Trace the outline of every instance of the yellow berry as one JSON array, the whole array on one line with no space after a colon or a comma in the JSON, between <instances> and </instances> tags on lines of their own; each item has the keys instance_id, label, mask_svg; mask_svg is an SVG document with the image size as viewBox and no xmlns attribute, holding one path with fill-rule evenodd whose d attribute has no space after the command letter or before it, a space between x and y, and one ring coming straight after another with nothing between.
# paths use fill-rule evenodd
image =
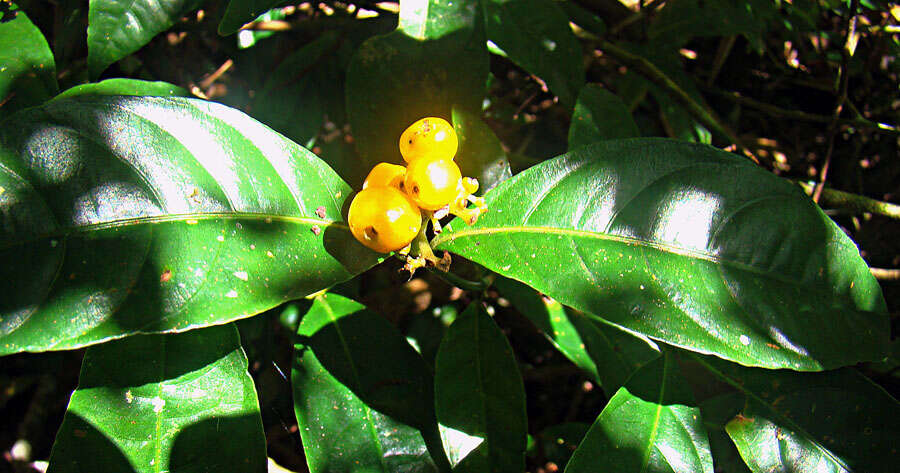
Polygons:
<instances>
[{"instance_id":1,"label":"yellow berry","mask_svg":"<svg viewBox=\"0 0 900 473\"><path fill-rule=\"evenodd\" d=\"M399 190L393 187L370 187L361 191L354 197L349 210L348 221L351 232L357 240L372 250L383 253L399 250L410 244L421 228L421 214L419 208L410 201L409 197Z\"/></svg>"},{"instance_id":2,"label":"yellow berry","mask_svg":"<svg viewBox=\"0 0 900 473\"><path fill-rule=\"evenodd\" d=\"M439 159L423 158L411 162L408 167L405 179L405 191L419 207L428 210L437 210L451 203L460 194L462 175L456 163L448 159Z\"/></svg>"},{"instance_id":3,"label":"yellow berry","mask_svg":"<svg viewBox=\"0 0 900 473\"><path fill-rule=\"evenodd\" d=\"M363 184L362 188L366 189L369 187L392 187L401 188L407 169L403 166L383 162L378 164L370 171Z\"/></svg>"},{"instance_id":4,"label":"yellow berry","mask_svg":"<svg viewBox=\"0 0 900 473\"><path fill-rule=\"evenodd\" d=\"M435 159L442 159L453 160L458 148L458 138L452 126L446 120L435 117L426 117L415 122L402 133L399 142L399 148L404 160L409 163L426 156Z\"/></svg>"}]
</instances>

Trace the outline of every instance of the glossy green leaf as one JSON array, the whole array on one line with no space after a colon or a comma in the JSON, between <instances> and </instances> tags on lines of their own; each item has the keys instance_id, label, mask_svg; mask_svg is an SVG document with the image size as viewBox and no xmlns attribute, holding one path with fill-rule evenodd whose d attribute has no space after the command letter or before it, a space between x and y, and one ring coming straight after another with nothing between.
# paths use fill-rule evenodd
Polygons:
<instances>
[{"instance_id":1,"label":"glossy green leaf","mask_svg":"<svg viewBox=\"0 0 900 473\"><path fill-rule=\"evenodd\" d=\"M55 100L77 96L100 95L153 96L160 97L191 97L190 92L183 88L166 82L137 80L138 79L116 78L94 83L82 84L66 90L56 96Z\"/></svg>"},{"instance_id":2,"label":"glossy green leaf","mask_svg":"<svg viewBox=\"0 0 900 473\"><path fill-rule=\"evenodd\" d=\"M218 33L224 36L232 34L236 32L245 24L253 21L259 16L268 10L284 2L281 0L230 0L226 8L224 15L218 27Z\"/></svg>"},{"instance_id":3,"label":"glossy green leaf","mask_svg":"<svg viewBox=\"0 0 900 473\"><path fill-rule=\"evenodd\" d=\"M568 133L569 150L595 142L611 139L639 137L640 133L631 116L629 109L621 99L610 91L594 84L588 84L580 91Z\"/></svg>"},{"instance_id":4,"label":"glossy green leaf","mask_svg":"<svg viewBox=\"0 0 900 473\"><path fill-rule=\"evenodd\" d=\"M576 310L562 306L559 302L539 295L527 285L498 275L494 285L515 307L541 330L555 347L577 366L584 370L608 392L613 393L640 367L659 356L659 350L655 343L646 338L627 333L619 328L592 318Z\"/></svg>"},{"instance_id":5,"label":"glossy green leaf","mask_svg":"<svg viewBox=\"0 0 900 473\"><path fill-rule=\"evenodd\" d=\"M732 392L705 400L699 405L708 435L715 471L723 473L751 473L741 457L737 449L726 432L725 427L728 421L732 419L743 406L743 396L739 393ZM694 382L695 387L702 384ZM712 384L707 381L707 385Z\"/></svg>"},{"instance_id":6,"label":"glossy green leaf","mask_svg":"<svg viewBox=\"0 0 900 473\"><path fill-rule=\"evenodd\" d=\"M409 424L410 420L418 424L434 418L429 370L412 349L384 318L365 310L364 306L336 294L317 298L308 312L304 315L298 330L301 340L295 347L295 361L292 372L295 412L310 472L427 472L436 471L419 430Z\"/></svg>"},{"instance_id":7,"label":"glossy green leaf","mask_svg":"<svg viewBox=\"0 0 900 473\"><path fill-rule=\"evenodd\" d=\"M480 186L477 194L483 194L511 176L510 164L501 143L489 126L476 114L455 107L452 112L453 124L459 140L459 148L455 160L459 166L463 176L478 178Z\"/></svg>"},{"instance_id":8,"label":"glossy green leaf","mask_svg":"<svg viewBox=\"0 0 900 473\"><path fill-rule=\"evenodd\" d=\"M199 0L90 0L89 11L89 23L87 36L88 52L87 64L90 77L96 79L108 66L140 49L155 36L173 26L177 20L199 5Z\"/></svg>"},{"instance_id":9,"label":"glossy green leaf","mask_svg":"<svg viewBox=\"0 0 900 473\"><path fill-rule=\"evenodd\" d=\"M201 471L266 472L266 445L254 383L247 371L247 359L241 348L237 330L230 324L179 334L136 336L87 349L82 367L78 387L73 394L50 456L49 472L128 472Z\"/></svg>"},{"instance_id":10,"label":"glossy green leaf","mask_svg":"<svg viewBox=\"0 0 900 473\"><path fill-rule=\"evenodd\" d=\"M887 317L881 291L851 240L800 190L737 156L706 146L661 139L609 140L584 147L520 173L486 194L489 211L472 227L453 221L432 242L439 249L449 250L501 274L521 281L561 302L633 331L681 347L754 366L814 371L883 357L887 350Z\"/></svg>"},{"instance_id":11,"label":"glossy green leaf","mask_svg":"<svg viewBox=\"0 0 900 473\"><path fill-rule=\"evenodd\" d=\"M454 107L466 110L480 110L489 66L482 25L472 2L446 2L420 0L403 2L400 19L401 28L389 34L369 38L359 47L350 64L347 74L346 99L348 116L360 156L360 167L367 170L379 162L403 163L398 146L399 135L414 121L427 116L437 116L452 121L451 111Z\"/></svg>"},{"instance_id":12,"label":"glossy green leaf","mask_svg":"<svg viewBox=\"0 0 900 473\"><path fill-rule=\"evenodd\" d=\"M510 346L502 332L492 318L475 302L459 315L444 335L437 355L435 379L436 411L441 424L483 439L483 443L454 468L456 472L520 472L524 470L524 455L526 444L527 423L523 382Z\"/></svg>"},{"instance_id":13,"label":"glossy green leaf","mask_svg":"<svg viewBox=\"0 0 900 473\"><path fill-rule=\"evenodd\" d=\"M342 221L342 207L351 192L347 185L317 157L236 110L200 100L174 98L86 96L52 102L13 116L15 126L0 126L0 203L3 218L0 240L0 338L0 353L69 349L137 333L179 331L236 320L317 291L358 274L376 262L378 256L355 241Z\"/></svg>"},{"instance_id":14,"label":"glossy green leaf","mask_svg":"<svg viewBox=\"0 0 900 473\"><path fill-rule=\"evenodd\" d=\"M271 74L262 89L256 95L252 104L252 113L254 117L298 143L304 144L315 138L324 120L325 110L325 95L333 90L327 90L328 82L317 80L320 76L332 73L335 64L328 59L335 56L334 51L339 45L339 38L337 32L326 32L314 41L306 45L284 59Z\"/></svg>"},{"instance_id":15,"label":"glossy green leaf","mask_svg":"<svg viewBox=\"0 0 900 473\"><path fill-rule=\"evenodd\" d=\"M552 0L484 0L482 4L484 9L488 39L501 48L511 60L528 72L541 78L553 93L557 95L562 103L569 107L574 106L578 93L584 83L585 72L582 63L581 45L570 29L566 13Z\"/></svg>"},{"instance_id":16,"label":"glossy green leaf","mask_svg":"<svg viewBox=\"0 0 900 473\"><path fill-rule=\"evenodd\" d=\"M42 103L57 93L56 68L53 55L47 42L40 30L34 25L23 11L17 9L15 18L10 21L0 23L0 62L0 115L7 116L17 110Z\"/></svg>"},{"instance_id":17,"label":"glossy green leaf","mask_svg":"<svg viewBox=\"0 0 900 473\"><path fill-rule=\"evenodd\" d=\"M742 367L713 358L694 355L694 359L716 377L732 386L741 396L735 396L733 406L735 414L724 427L752 472L822 471L827 472L892 472L900 462L900 455L896 447L900 442L900 429L896 421L900 404L880 387L850 368L820 373L800 373L784 370L775 371Z\"/></svg>"},{"instance_id":18,"label":"glossy green leaf","mask_svg":"<svg viewBox=\"0 0 900 473\"><path fill-rule=\"evenodd\" d=\"M661 473L713 473L713 465L706 434L698 408L694 406L692 394L680 376L673 356L665 352L662 357L649 364L635 374L623 388L619 389L603 410L565 468L566 473L596 472L601 471Z\"/></svg>"}]
</instances>

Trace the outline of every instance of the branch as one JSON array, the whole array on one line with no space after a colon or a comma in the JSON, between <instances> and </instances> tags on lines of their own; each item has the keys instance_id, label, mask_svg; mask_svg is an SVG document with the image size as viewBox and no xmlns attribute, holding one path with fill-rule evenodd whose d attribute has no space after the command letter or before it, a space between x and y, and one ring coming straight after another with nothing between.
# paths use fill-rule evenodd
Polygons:
<instances>
[{"instance_id":1,"label":"branch","mask_svg":"<svg viewBox=\"0 0 900 473\"><path fill-rule=\"evenodd\" d=\"M681 105L697 120L705 126L725 136L744 151L747 156L758 164L759 162L752 152L735 133L717 117L714 111L705 107L692 98L662 71L649 61L607 41L601 40L598 45L600 50L624 65L635 70L651 82L660 87L665 91L677 102Z\"/></svg>"},{"instance_id":2,"label":"branch","mask_svg":"<svg viewBox=\"0 0 900 473\"><path fill-rule=\"evenodd\" d=\"M761 111L773 117L794 120L799 120L817 123L826 123L830 124L833 120L832 116L817 114L794 110L790 110L782 108L744 96L737 92L723 91L705 86L704 90L736 103L750 107ZM900 129L894 126L888 124L875 122L861 117L855 118L846 118L838 120L838 124L853 126L860 128L865 128L886 133L896 134L900 134Z\"/></svg>"},{"instance_id":3,"label":"branch","mask_svg":"<svg viewBox=\"0 0 900 473\"><path fill-rule=\"evenodd\" d=\"M852 210L857 213L870 213L879 215L898 220L900 220L900 205L873 199L855 194L829 188L823 188L820 203L823 207ZM805 182L796 182L808 195L812 196L815 190L816 185Z\"/></svg>"}]
</instances>

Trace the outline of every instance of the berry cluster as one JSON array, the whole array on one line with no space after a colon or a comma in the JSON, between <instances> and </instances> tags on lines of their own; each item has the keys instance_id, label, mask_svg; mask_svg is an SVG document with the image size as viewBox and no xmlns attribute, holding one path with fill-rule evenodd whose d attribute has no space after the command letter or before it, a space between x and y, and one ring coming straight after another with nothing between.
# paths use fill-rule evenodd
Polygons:
<instances>
[{"instance_id":1,"label":"berry cluster","mask_svg":"<svg viewBox=\"0 0 900 473\"><path fill-rule=\"evenodd\" d=\"M426 117L415 122L400 135L399 148L407 167L384 162L377 164L366 178L361 191L354 197L349 210L349 226L354 237L370 249L384 253L395 251L407 256L407 269L412 270L429 262L437 265L440 261L432 253L425 236L427 224L430 220L436 233L442 231L438 220L450 214L457 216L472 225L486 209L484 199L473 196L479 187L476 179L463 177L454 159L458 146L458 139L452 126L442 118ZM473 210L467 208L470 202L476 206ZM413 240L421 243L412 248Z\"/></svg>"}]
</instances>

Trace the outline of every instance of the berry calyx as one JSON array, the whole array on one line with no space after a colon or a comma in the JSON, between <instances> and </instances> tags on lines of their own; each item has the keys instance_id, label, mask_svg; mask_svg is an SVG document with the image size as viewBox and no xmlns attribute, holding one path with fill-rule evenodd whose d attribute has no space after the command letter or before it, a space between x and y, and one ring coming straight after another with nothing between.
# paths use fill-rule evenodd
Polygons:
<instances>
[{"instance_id":1,"label":"berry calyx","mask_svg":"<svg viewBox=\"0 0 900 473\"><path fill-rule=\"evenodd\" d=\"M420 208L427 210L437 210L450 204L459 194L462 178L461 173L456 163L448 159L442 159L422 158L411 162L408 166L404 183L405 191Z\"/></svg>"},{"instance_id":2,"label":"berry calyx","mask_svg":"<svg viewBox=\"0 0 900 473\"><path fill-rule=\"evenodd\" d=\"M362 188L366 189L370 187L394 187L402 190L403 183L407 169L403 166L382 162L373 167L364 182Z\"/></svg>"},{"instance_id":3,"label":"berry calyx","mask_svg":"<svg viewBox=\"0 0 900 473\"><path fill-rule=\"evenodd\" d=\"M352 201L349 210L348 221L351 232L357 240L372 250L383 253L399 250L409 245L419 232L422 221L420 209L402 192L395 187L370 187L359 192Z\"/></svg>"},{"instance_id":4,"label":"berry calyx","mask_svg":"<svg viewBox=\"0 0 900 473\"><path fill-rule=\"evenodd\" d=\"M415 122L402 133L399 142L400 151L404 160L409 163L424 157L453 160L458 148L458 138L451 124L445 120L437 117L426 117Z\"/></svg>"}]
</instances>

